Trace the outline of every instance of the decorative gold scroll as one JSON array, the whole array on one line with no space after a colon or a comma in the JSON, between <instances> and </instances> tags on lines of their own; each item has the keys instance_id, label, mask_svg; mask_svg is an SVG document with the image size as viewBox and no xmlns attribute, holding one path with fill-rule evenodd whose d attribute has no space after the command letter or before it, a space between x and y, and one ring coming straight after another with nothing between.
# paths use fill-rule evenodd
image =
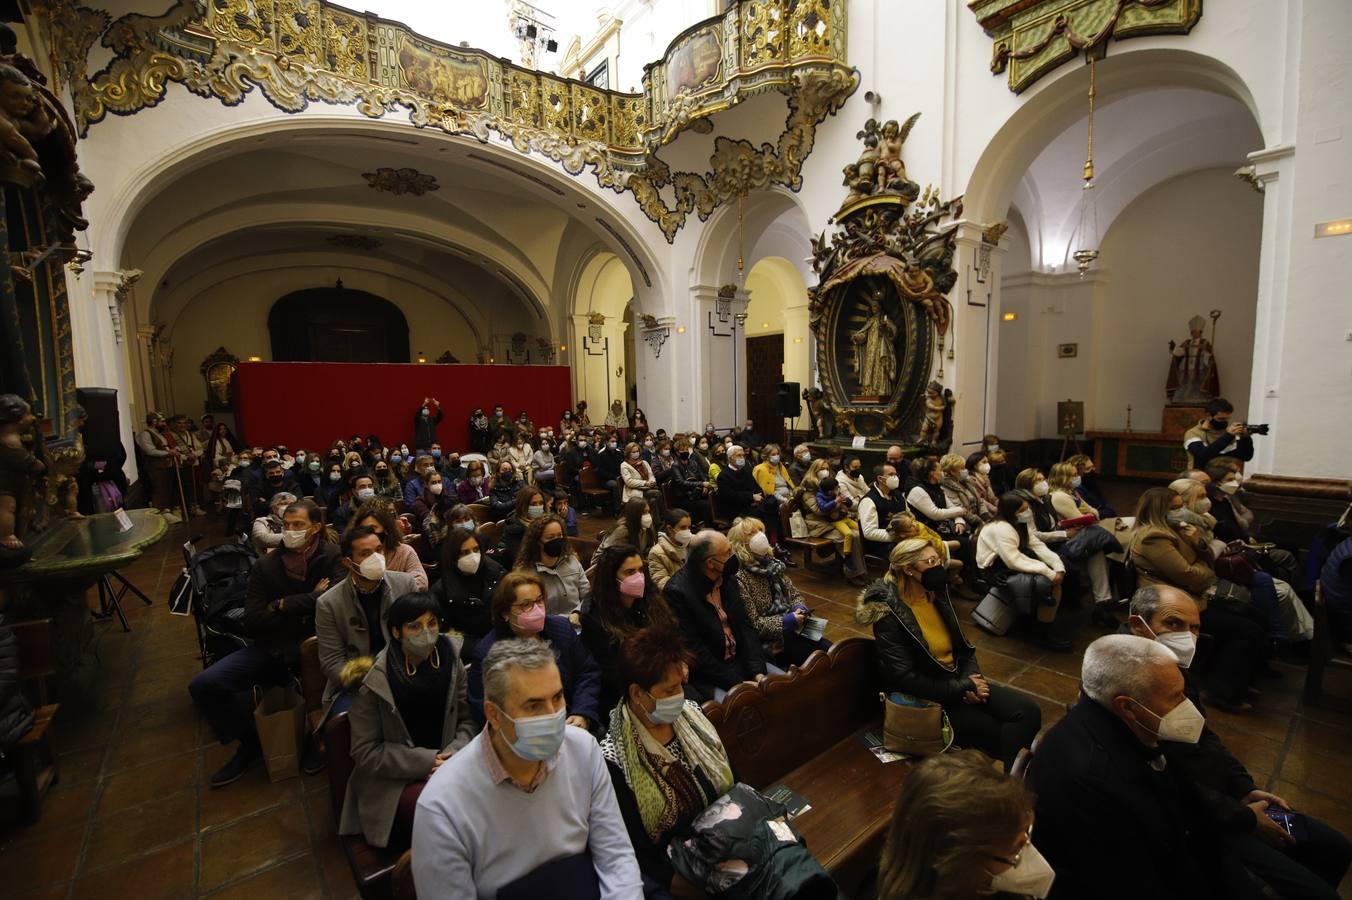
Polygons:
<instances>
[{"instance_id":1,"label":"decorative gold scroll","mask_svg":"<svg viewBox=\"0 0 1352 900\"><path fill-rule=\"evenodd\" d=\"M858 76L846 63L846 3L827 0L736 0L724 14L686 29L645 72L642 94L597 89L584 83L509 64L480 50L449 46L413 33L399 23L345 9L323 0L180 0L162 16L125 15L102 31L102 44L113 51L113 59L95 74L85 74L101 14L83 7L72 16L60 0L32 0L43 11L49 40L59 58L77 60L70 74L76 123L82 136L109 114L131 115L162 102L169 82L178 82L193 93L235 106L255 87L279 110L296 114L313 102L352 105L372 119L406 110L412 124L488 140L494 131L520 152L544 154L574 176L589 167L601 185L633 196L670 242L693 210L703 219L739 193L772 185L799 187L802 162L812 149L817 123L836 111L857 86ZM781 92L790 99L785 130L773 145L721 139L708 173L674 173L654 154L689 126L708 131L706 118L766 89Z\"/></svg>"},{"instance_id":2,"label":"decorative gold scroll","mask_svg":"<svg viewBox=\"0 0 1352 900\"><path fill-rule=\"evenodd\" d=\"M1008 70L1009 88L1017 94L1082 50L1103 45L1109 37L1119 40L1140 36L1162 34L1187 34L1202 16L1202 0L1030 0L970 0L969 6L988 35L994 39L991 72L997 74Z\"/></svg>"}]
</instances>

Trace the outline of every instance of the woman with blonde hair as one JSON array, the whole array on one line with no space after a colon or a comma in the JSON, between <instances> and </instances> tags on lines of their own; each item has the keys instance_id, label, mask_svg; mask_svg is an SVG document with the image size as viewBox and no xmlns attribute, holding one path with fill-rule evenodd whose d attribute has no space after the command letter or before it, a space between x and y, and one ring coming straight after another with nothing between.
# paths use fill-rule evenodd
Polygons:
<instances>
[{"instance_id":1,"label":"woman with blonde hair","mask_svg":"<svg viewBox=\"0 0 1352 900\"><path fill-rule=\"evenodd\" d=\"M1200 532L1216 555L1224 553L1225 543L1216 539L1214 531L1217 520L1210 514L1212 505L1203 484L1188 478L1179 478L1169 483L1168 488L1182 499L1182 512L1176 516L1191 525Z\"/></svg>"},{"instance_id":2,"label":"woman with blonde hair","mask_svg":"<svg viewBox=\"0 0 1352 900\"><path fill-rule=\"evenodd\" d=\"M873 628L882 692L896 692L940 704L947 714L957 745L978 748L1011 766L1020 749L1030 746L1042 723L1039 705L1017 690L991 683L981 675L974 646L965 638L947 591L947 574L939 554L928 540L914 538L898 543L889 554L889 571L860 594L856 609L856 623Z\"/></svg>"},{"instance_id":3,"label":"woman with blonde hair","mask_svg":"<svg viewBox=\"0 0 1352 900\"><path fill-rule=\"evenodd\" d=\"M810 612L799 590L788 577L785 564L774 557L763 523L754 516L736 519L728 532L728 541L740 563L736 575L748 621L759 635L769 657L781 668L802 664L814 650L830 648L830 642L823 639L813 641L803 636L802 632Z\"/></svg>"},{"instance_id":4,"label":"woman with blonde hair","mask_svg":"<svg viewBox=\"0 0 1352 900\"><path fill-rule=\"evenodd\" d=\"M838 484L830 472L830 462L826 459L819 459L812 462L796 492L798 503L803 515L808 537L826 537L839 544L844 574L850 583L860 586L867 585L863 543L858 518L838 499L831 510L824 509L818 495L824 485Z\"/></svg>"},{"instance_id":5,"label":"woman with blonde hair","mask_svg":"<svg viewBox=\"0 0 1352 900\"><path fill-rule=\"evenodd\" d=\"M903 784L883 848L878 879L878 900L955 900L1000 893L1046 898L1055 877L1049 865L1030 843L1029 833L1033 818L1033 801L1022 782L992 768L989 759L976 751L964 750L931 757L918 764Z\"/></svg>"},{"instance_id":6,"label":"woman with blonde hair","mask_svg":"<svg viewBox=\"0 0 1352 900\"><path fill-rule=\"evenodd\" d=\"M1092 515L1098 520L1098 511L1083 501L1075 492L1082 481L1075 466L1068 462L1059 462L1052 465L1047 478L1050 489L1049 498L1058 517L1063 520L1075 518L1086 515Z\"/></svg>"},{"instance_id":7,"label":"woman with blonde hair","mask_svg":"<svg viewBox=\"0 0 1352 900\"><path fill-rule=\"evenodd\" d=\"M940 484L948 506L960 507L964 510L966 523L974 529L988 521L994 517L994 510L987 512L979 490L972 480L964 458L958 455L949 453L940 459L941 480Z\"/></svg>"}]
</instances>

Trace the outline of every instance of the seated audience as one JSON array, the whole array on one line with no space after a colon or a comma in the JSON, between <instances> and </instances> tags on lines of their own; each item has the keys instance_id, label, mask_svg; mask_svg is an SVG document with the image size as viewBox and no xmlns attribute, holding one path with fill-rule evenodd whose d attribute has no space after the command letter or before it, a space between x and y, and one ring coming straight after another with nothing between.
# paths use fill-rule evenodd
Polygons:
<instances>
[{"instance_id":1,"label":"seated audience","mask_svg":"<svg viewBox=\"0 0 1352 900\"><path fill-rule=\"evenodd\" d=\"M947 454L940 459L941 487L947 506L961 508L964 513L964 519L969 528L973 529L994 518L994 511L988 512L982 502L981 495L972 480L964 458L955 454Z\"/></svg>"},{"instance_id":2,"label":"seated audience","mask_svg":"<svg viewBox=\"0 0 1352 900\"><path fill-rule=\"evenodd\" d=\"M404 573L413 576L417 591L427 590L429 581L425 568L413 547L404 542L402 532L391 507L378 500L358 508L349 526L366 526L381 538L386 568L392 572Z\"/></svg>"},{"instance_id":3,"label":"seated audience","mask_svg":"<svg viewBox=\"0 0 1352 900\"><path fill-rule=\"evenodd\" d=\"M715 729L697 704L686 700L683 692L692 658L675 632L654 627L629 632L618 648L617 668L624 699L610 710L608 731L600 744L642 875L659 886L670 887L674 871L666 853L668 843L685 835L692 820L733 787L735 779L728 756Z\"/></svg>"},{"instance_id":4,"label":"seated audience","mask_svg":"<svg viewBox=\"0 0 1352 900\"><path fill-rule=\"evenodd\" d=\"M533 466L535 450L530 441L528 433L519 433L508 446L506 459L510 461L523 482L527 484L533 484Z\"/></svg>"},{"instance_id":5,"label":"seated audience","mask_svg":"<svg viewBox=\"0 0 1352 900\"><path fill-rule=\"evenodd\" d=\"M991 466L991 470L988 474L992 490L997 498L1013 488L1013 479L1014 473L1008 462L1006 453L999 444L998 436L992 434L984 435L983 442L986 457Z\"/></svg>"},{"instance_id":6,"label":"seated audience","mask_svg":"<svg viewBox=\"0 0 1352 900\"><path fill-rule=\"evenodd\" d=\"M340 550L323 524L318 507L312 501L302 500L288 506L283 515L283 543L278 552L265 554L255 563L249 575L243 627L253 642L221 658L192 679L188 690L222 744L240 742L235 754L208 781L216 789L234 782L263 759L251 708L238 703L238 695L254 687L288 684L299 667L299 644L312 633L317 597L346 575Z\"/></svg>"},{"instance_id":7,"label":"seated audience","mask_svg":"<svg viewBox=\"0 0 1352 900\"><path fill-rule=\"evenodd\" d=\"M508 517L514 511L518 494L526 485L524 479L519 477L514 464L508 459L500 460L494 470L496 474L490 487L487 502L490 509L490 518L494 521L499 521Z\"/></svg>"},{"instance_id":8,"label":"seated audience","mask_svg":"<svg viewBox=\"0 0 1352 900\"><path fill-rule=\"evenodd\" d=\"M567 713L564 680L552 652L541 641L504 639L481 660L486 728L433 774L418 801L412 849L413 876L419 900L493 898L514 887L517 895L567 900L578 898L640 898L643 894L641 877L599 746L587 732L564 725Z\"/></svg>"},{"instance_id":9,"label":"seated audience","mask_svg":"<svg viewBox=\"0 0 1352 900\"><path fill-rule=\"evenodd\" d=\"M807 444L798 444L793 449L793 459L788 465L788 473L793 482L800 485L813 461L811 451Z\"/></svg>"},{"instance_id":10,"label":"seated audience","mask_svg":"<svg viewBox=\"0 0 1352 900\"><path fill-rule=\"evenodd\" d=\"M921 456L912 463L911 473L905 483L905 499L909 510L922 522L948 539L959 542L958 556L965 559L969 558L970 532L964 520L964 510L960 507L949 507L940 484L942 474L938 460Z\"/></svg>"},{"instance_id":11,"label":"seated audience","mask_svg":"<svg viewBox=\"0 0 1352 900\"><path fill-rule=\"evenodd\" d=\"M1079 481L1075 486L1075 492L1078 498L1091 508L1095 509L1100 519L1116 518L1117 513L1108 502L1103 492L1098 472L1092 458L1084 454L1075 454L1066 461L1073 466Z\"/></svg>"},{"instance_id":12,"label":"seated audience","mask_svg":"<svg viewBox=\"0 0 1352 900\"><path fill-rule=\"evenodd\" d=\"M466 466L466 477L456 486L457 496L461 504L488 503L488 490L485 484L485 471L484 464L478 460L471 460Z\"/></svg>"},{"instance_id":13,"label":"seated audience","mask_svg":"<svg viewBox=\"0 0 1352 900\"><path fill-rule=\"evenodd\" d=\"M656 541L647 553L647 564L650 581L660 590L664 588L667 582L685 563L688 544L693 536L691 529L691 515L683 509L673 508L666 511L664 518L664 526Z\"/></svg>"},{"instance_id":14,"label":"seated audience","mask_svg":"<svg viewBox=\"0 0 1352 900\"><path fill-rule=\"evenodd\" d=\"M470 671L469 694L475 718L483 722L483 662L496 642L514 638L543 641L551 647L557 660L568 708L567 724L586 730L603 721L603 715L599 705L601 674L582 641L566 618L546 614L543 582L528 572L512 571L503 576L494 592L490 607L493 627L476 645Z\"/></svg>"},{"instance_id":15,"label":"seated audience","mask_svg":"<svg viewBox=\"0 0 1352 900\"><path fill-rule=\"evenodd\" d=\"M530 462L531 477L534 483L551 490L555 484L556 459L554 451L554 444L550 439L541 440Z\"/></svg>"},{"instance_id":16,"label":"seated audience","mask_svg":"<svg viewBox=\"0 0 1352 900\"><path fill-rule=\"evenodd\" d=\"M772 500L774 509L792 500L796 489L796 483L792 478L787 467L783 464L780 447L775 444L766 444L762 449L761 462L753 468L752 474L760 491L766 499L765 512L769 514Z\"/></svg>"},{"instance_id":17,"label":"seated audience","mask_svg":"<svg viewBox=\"0 0 1352 900\"><path fill-rule=\"evenodd\" d=\"M372 466L374 480L375 498L392 504L403 499L403 487L390 467L390 463L384 459L378 459Z\"/></svg>"},{"instance_id":18,"label":"seated audience","mask_svg":"<svg viewBox=\"0 0 1352 900\"><path fill-rule=\"evenodd\" d=\"M478 729L469 707L467 688L468 675L458 656L460 648L456 640L439 632L437 600L426 592L410 592L390 603L380 633L380 648L367 668L353 664L344 673L355 693L349 714L353 768L348 782L339 825L339 834L362 834L367 844L377 847L407 848L411 845L417 802L431 775L472 740Z\"/></svg>"},{"instance_id":19,"label":"seated audience","mask_svg":"<svg viewBox=\"0 0 1352 900\"><path fill-rule=\"evenodd\" d=\"M1072 709L1042 739L1027 776L1037 804L1032 838L1057 872L1051 897L1135 900L1147 897L1195 897L1258 898L1262 891L1239 862L1234 839L1252 831L1258 818L1267 820L1267 830L1277 826L1261 812L1267 802L1258 800L1258 810L1235 804L1216 804L1216 794L1194 781L1183 766L1170 764L1164 743L1198 744L1206 721L1186 695L1176 656L1158 642L1118 633L1099 638L1086 650L1081 669L1082 696ZM1122 865L1123 848L1130 848L1131 865Z\"/></svg>"},{"instance_id":20,"label":"seated audience","mask_svg":"<svg viewBox=\"0 0 1352 900\"><path fill-rule=\"evenodd\" d=\"M885 558L891 549L892 540L887 532L888 525L894 516L907 511L906 501L901 494L898 470L889 462L873 468L873 483L859 504L859 524L866 551L873 555Z\"/></svg>"},{"instance_id":21,"label":"seated audience","mask_svg":"<svg viewBox=\"0 0 1352 900\"><path fill-rule=\"evenodd\" d=\"M994 493L989 476L991 471L991 465L984 451L978 451L968 455L965 462L965 466L969 474L969 480L979 496L983 510L992 518L995 514L998 504L998 496Z\"/></svg>"},{"instance_id":22,"label":"seated audience","mask_svg":"<svg viewBox=\"0 0 1352 900\"><path fill-rule=\"evenodd\" d=\"M1242 486L1242 475L1235 469L1219 461L1211 464L1205 473L1209 480L1202 484L1211 503L1210 511L1215 520L1215 536L1224 542L1249 539L1254 519L1253 513L1247 509L1237 495Z\"/></svg>"},{"instance_id":23,"label":"seated audience","mask_svg":"<svg viewBox=\"0 0 1352 900\"><path fill-rule=\"evenodd\" d=\"M763 517L772 545L778 545L779 519L778 511L779 501L773 493L767 493L752 474L752 468L748 462L746 448L733 444L727 451L728 466L721 470L717 478L717 500L719 513L731 519L747 516Z\"/></svg>"},{"instance_id":24,"label":"seated audience","mask_svg":"<svg viewBox=\"0 0 1352 900\"><path fill-rule=\"evenodd\" d=\"M352 693L344 690L342 677L345 666L354 659L374 656L385 647L386 614L392 602L404 595L420 590L411 574L387 570L383 537L368 525L355 524L344 533L340 545L347 576L319 596L315 610L315 631L318 642L319 662L326 678L323 696L324 718L345 710L351 705Z\"/></svg>"},{"instance_id":25,"label":"seated audience","mask_svg":"<svg viewBox=\"0 0 1352 900\"><path fill-rule=\"evenodd\" d=\"M1269 653L1263 617L1228 604L1211 602L1218 580L1213 568L1211 550L1202 540L1201 532L1184 522L1175 527L1168 515L1175 504L1181 508L1182 499L1170 489L1156 487L1143 491L1136 512L1136 527L1127 549L1141 585L1161 584L1179 588L1197 600L1204 630L1215 638L1215 646L1206 677L1206 701L1211 705L1229 712L1242 712L1252 709L1246 695Z\"/></svg>"},{"instance_id":26,"label":"seated audience","mask_svg":"<svg viewBox=\"0 0 1352 900\"><path fill-rule=\"evenodd\" d=\"M1061 520L1072 519L1087 515L1099 518L1098 511L1083 500L1078 492L1082 480L1075 466L1069 462L1059 462L1052 465L1047 478L1050 489L1049 498L1053 508Z\"/></svg>"},{"instance_id":27,"label":"seated audience","mask_svg":"<svg viewBox=\"0 0 1352 900\"><path fill-rule=\"evenodd\" d=\"M1042 723L1039 705L1021 692L988 681L981 673L974 648L964 635L946 590L947 576L939 555L928 541L916 538L898 543L890 552L888 573L860 594L855 616L858 624L872 627L876 642L882 692L897 692L940 704L945 709L958 746L973 747L1003 761L1007 770L1021 749L1030 746Z\"/></svg>"},{"instance_id":28,"label":"seated audience","mask_svg":"<svg viewBox=\"0 0 1352 900\"><path fill-rule=\"evenodd\" d=\"M1016 491L1000 497L996 519L981 529L976 552L977 563L989 583L1010 592L1020 614L1033 614L1033 637L1041 646L1058 651L1070 650L1071 643L1057 623L1065 570L1064 563L1032 533L1033 513L1027 501Z\"/></svg>"},{"instance_id":29,"label":"seated audience","mask_svg":"<svg viewBox=\"0 0 1352 900\"><path fill-rule=\"evenodd\" d=\"M736 576L739 563L726 536L710 528L695 535L688 548L686 564L668 581L663 593L677 620L686 646L695 656L686 693L697 702L719 698L741 680L762 680L766 672L765 658L759 637L747 619Z\"/></svg>"},{"instance_id":30,"label":"seated audience","mask_svg":"<svg viewBox=\"0 0 1352 900\"><path fill-rule=\"evenodd\" d=\"M423 493L407 508L414 526L414 531L418 533L429 533L436 530L436 525L450 508L456 504L458 499L454 494L446 491L446 480L440 471L434 469L423 479L424 487Z\"/></svg>"},{"instance_id":31,"label":"seated audience","mask_svg":"<svg viewBox=\"0 0 1352 900\"><path fill-rule=\"evenodd\" d=\"M869 491L870 486L863 473L863 465L861 460L852 457L841 466L833 461L831 468L836 472L836 479L840 487L841 494L850 501L852 505L857 505Z\"/></svg>"},{"instance_id":32,"label":"seated audience","mask_svg":"<svg viewBox=\"0 0 1352 900\"><path fill-rule=\"evenodd\" d=\"M251 539L254 549L261 555L282 545L283 515L286 508L298 499L293 493L281 492L271 497L271 510L269 515L255 518L251 530Z\"/></svg>"},{"instance_id":33,"label":"seated audience","mask_svg":"<svg viewBox=\"0 0 1352 900\"><path fill-rule=\"evenodd\" d=\"M286 469L280 458L276 455L277 451L271 449L266 452L272 455L264 462L261 473L253 482L252 495L254 499L254 517L269 515L272 497L279 493L288 493L299 496L301 492L299 484L294 475Z\"/></svg>"},{"instance_id":34,"label":"seated audience","mask_svg":"<svg viewBox=\"0 0 1352 900\"><path fill-rule=\"evenodd\" d=\"M510 569L513 565L519 553L521 543L532 521L545 515L547 513L545 491L533 486L525 486L518 491L513 515L508 519L502 533L502 539L497 551L497 557L503 566Z\"/></svg>"},{"instance_id":35,"label":"seated audience","mask_svg":"<svg viewBox=\"0 0 1352 900\"><path fill-rule=\"evenodd\" d=\"M446 627L462 633L462 659L468 662L476 645L492 628L491 599L498 583L505 573L504 567L484 552L475 529L451 528L441 546L441 577L433 589L441 605L441 618Z\"/></svg>"},{"instance_id":36,"label":"seated audience","mask_svg":"<svg viewBox=\"0 0 1352 900\"><path fill-rule=\"evenodd\" d=\"M571 498L567 492L561 489L556 489L550 497L546 497L546 510L564 520L566 536L575 537L579 535L577 513L571 502Z\"/></svg>"},{"instance_id":37,"label":"seated audience","mask_svg":"<svg viewBox=\"0 0 1352 900\"><path fill-rule=\"evenodd\" d=\"M414 460L413 471L405 478L404 491L404 500L406 507L411 508L416 500L426 492L426 480L429 475L436 471L436 464L431 456L421 453ZM409 459L406 454L405 460Z\"/></svg>"},{"instance_id":38,"label":"seated audience","mask_svg":"<svg viewBox=\"0 0 1352 900\"><path fill-rule=\"evenodd\" d=\"M1023 496L1033 514L1033 519L1029 526L1030 534L1042 542L1062 559L1068 571L1088 581L1094 600L1093 619L1095 623L1115 629L1119 623L1114 613L1116 609L1105 552L1119 552L1121 547L1116 538L1097 525L1060 527L1062 516L1053 504L1051 485L1040 469L1030 468L1021 471L1015 478L1016 492Z\"/></svg>"},{"instance_id":39,"label":"seated audience","mask_svg":"<svg viewBox=\"0 0 1352 900\"><path fill-rule=\"evenodd\" d=\"M877 889L878 900L915 900L919 898L954 900L988 895L1046 898L1054 882L1054 871L1028 839L1033 817L1033 800L1022 781L1002 774L993 767L989 758L974 750L960 750L924 759L906 778L898 797L882 852Z\"/></svg>"},{"instance_id":40,"label":"seated audience","mask_svg":"<svg viewBox=\"0 0 1352 900\"><path fill-rule=\"evenodd\" d=\"M1197 744L1165 740L1160 744L1170 765L1179 767L1190 778L1219 795L1218 803L1250 806L1255 818L1253 829L1237 838L1237 852L1245 867L1283 897L1325 897L1332 900L1352 858L1352 845L1341 833L1305 813L1299 813L1304 833L1299 841L1275 832L1257 804L1265 804L1269 809L1292 812L1290 805L1278 796L1259 789L1244 765L1236 759L1209 725L1204 725ZM1204 717L1206 712L1191 668L1202 626L1196 602L1186 593L1173 587L1152 585L1138 589L1131 599L1128 626L1132 634L1160 643L1173 653L1184 680L1184 693ZM1242 818L1238 808L1231 813Z\"/></svg>"},{"instance_id":41,"label":"seated audience","mask_svg":"<svg viewBox=\"0 0 1352 900\"><path fill-rule=\"evenodd\" d=\"M801 633L811 612L798 589L787 575L787 566L774 557L762 523L754 517L745 517L734 522L728 533L728 539L739 562L736 577L748 622L761 638L766 655L781 669L802 664L815 649L829 649L831 642L825 639L810 640Z\"/></svg>"},{"instance_id":42,"label":"seated audience","mask_svg":"<svg viewBox=\"0 0 1352 900\"><path fill-rule=\"evenodd\" d=\"M619 517L622 498L626 486L621 476L621 467L625 457L619 446L618 439L612 434L603 441L597 440L588 449L586 458L596 473L601 485L611 491L610 514L614 517Z\"/></svg>"},{"instance_id":43,"label":"seated audience","mask_svg":"<svg viewBox=\"0 0 1352 900\"><path fill-rule=\"evenodd\" d=\"M331 507L328 512L328 521L339 534L345 530L357 509L375 499L374 482L369 472L362 468L350 469L347 475L349 488L348 499L336 507Z\"/></svg>"},{"instance_id":44,"label":"seated audience","mask_svg":"<svg viewBox=\"0 0 1352 900\"><path fill-rule=\"evenodd\" d=\"M642 499L646 491L656 487L656 478L649 463L643 460L641 446L637 443L631 442L625 446L625 458L620 467L620 474L623 485L622 502L627 503L636 499Z\"/></svg>"},{"instance_id":45,"label":"seated audience","mask_svg":"<svg viewBox=\"0 0 1352 900\"><path fill-rule=\"evenodd\" d=\"M549 615L566 617L576 628L581 626L581 615L590 606L590 587L584 570L565 534L562 520L553 515L544 515L532 521L524 537L514 565L515 570L532 574L541 580L546 594L546 608Z\"/></svg>"},{"instance_id":46,"label":"seated audience","mask_svg":"<svg viewBox=\"0 0 1352 900\"><path fill-rule=\"evenodd\" d=\"M657 542L658 534L655 517L648 501L641 497L627 500L623 506L621 520L615 527L605 534L600 546L604 548L618 544L633 544L639 548L640 553L646 554Z\"/></svg>"},{"instance_id":47,"label":"seated audience","mask_svg":"<svg viewBox=\"0 0 1352 900\"><path fill-rule=\"evenodd\" d=\"M595 562L591 609L583 616L581 638L601 672L600 710L610 711L625 693L625 685L619 673L619 645L633 631L653 626L675 631L675 620L659 589L646 575L641 554L634 545L620 544L608 547L598 552Z\"/></svg>"}]
</instances>

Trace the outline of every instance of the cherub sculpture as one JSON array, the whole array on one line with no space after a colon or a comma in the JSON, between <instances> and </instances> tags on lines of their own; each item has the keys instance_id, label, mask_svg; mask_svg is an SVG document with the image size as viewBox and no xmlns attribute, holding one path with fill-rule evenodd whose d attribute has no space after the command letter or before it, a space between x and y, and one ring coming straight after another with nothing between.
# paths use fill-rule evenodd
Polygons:
<instances>
[{"instance_id":1,"label":"cherub sculpture","mask_svg":"<svg viewBox=\"0 0 1352 900\"><path fill-rule=\"evenodd\" d=\"M951 434L951 415L955 402L951 389L946 389L937 381L932 381L926 389L925 408L923 423L919 435L919 444L937 446L941 443L945 430Z\"/></svg>"}]
</instances>

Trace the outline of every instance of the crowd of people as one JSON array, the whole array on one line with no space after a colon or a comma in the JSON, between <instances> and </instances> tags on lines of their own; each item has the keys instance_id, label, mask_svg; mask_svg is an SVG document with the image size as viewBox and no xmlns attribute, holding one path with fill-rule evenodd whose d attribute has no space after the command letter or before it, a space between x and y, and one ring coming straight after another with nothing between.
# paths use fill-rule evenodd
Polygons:
<instances>
[{"instance_id":1,"label":"crowd of people","mask_svg":"<svg viewBox=\"0 0 1352 900\"><path fill-rule=\"evenodd\" d=\"M1202 719L1204 702L1241 713L1267 660L1303 628L1276 586L1290 561L1267 551L1242 585L1216 572L1250 520L1236 493L1240 460L1219 454L1167 487L1146 490L1131 519L1108 506L1089 457L1013 472L994 434L974 454L906 459L898 446L869 468L837 447L822 455L760 441L751 421L736 433L650 431L641 410L592 427L583 403L543 428L500 407L471 416L464 451L439 441L440 409L430 397L416 413L413 445L355 436L322 448L242 445L224 424L201 423L202 498L227 513L227 528L258 550L244 606L249 645L219 659L192 680L190 692L220 740L237 750L209 783L225 788L262 760L259 739L239 692L292 679L303 639L316 635L324 677L324 716L349 715L353 766L339 827L376 847L410 847L419 897L662 896L672 882L671 844L737 782L726 752L699 704L803 662L830 641L809 635L810 605L794 582L786 542L798 534L836 541L841 575L861 587L855 617L877 640L879 690L940 704L961 750L924 762L906 779L877 879L880 898L961 897L998 892L1038 896L1259 896L1264 884L1283 897L1333 897L1352 852L1336 830L1300 815L1304 838L1278 839L1284 800L1259 790ZM1036 700L987 677L950 598L1000 594L1023 616L1025 638L1057 652L1071 647L1064 611L1087 599L1100 623L1131 633L1100 638L1085 655L1081 702L1044 737L1025 784L1006 774L1042 729ZM614 519L585 565L575 538L586 485L607 489L594 514ZM182 421L151 417L145 445L172 453L170 467L193 468ZM1132 839L1149 833L1137 877L1104 888L1098 876ZM1114 553L1134 567L1140 588L1123 597L1108 572ZM1199 632L1212 636L1205 673L1190 671ZM302 758L309 773L325 765L320 741L308 740Z\"/></svg>"}]
</instances>

